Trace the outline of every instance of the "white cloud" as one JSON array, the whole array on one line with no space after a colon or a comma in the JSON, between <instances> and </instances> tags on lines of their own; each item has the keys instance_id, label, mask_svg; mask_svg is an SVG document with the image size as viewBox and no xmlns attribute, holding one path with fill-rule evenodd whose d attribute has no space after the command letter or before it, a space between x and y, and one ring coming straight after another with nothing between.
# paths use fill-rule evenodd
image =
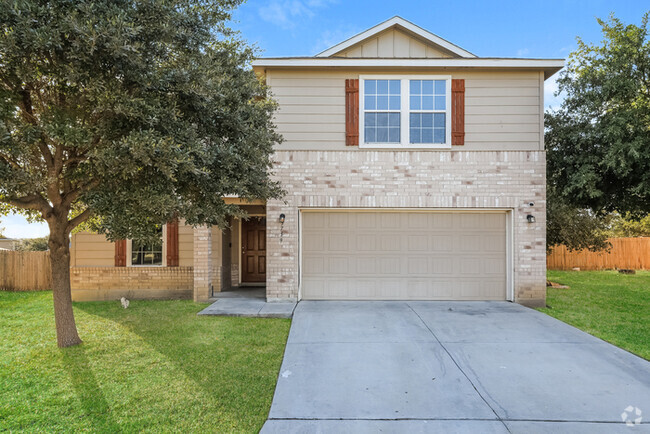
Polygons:
<instances>
[{"instance_id":1,"label":"white cloud","mask_svg":"<svg viewBox=\"0 0 650 434\"><path fill-rule=\"evenodd\" d=\"M527 56L530 52L531 51L527 48L517 49L516 56L519 57L523 57Z\"/></svg>"},{"instance_id":2,"label":"white cloud","mask_svg":"<svg viewBox=\"0 0 650 434\"><path fill-rule=\"evenodd\" d=\"M47 224L43 223L30 223L23 217L19 215L9 215L7 216L0 216L0 227L4 228L2 232L5 237L12 238L33 238L46 236L50 233Z\"/></svg>"},{"instance_id":3,"label":"white cloud","mask_svg":"<svg viewBox=\"0 0 650 434\"><path fill-rule=\"evenodd\" d=\"M315 44L312 50L314 53L318 53L333 46L350 38L360 32L357 28L350 26L347 26L336 29L329 29L323 32Z\"/></svg>"},{"instance_id":4,"label":"white cloud","mask_svg":"<svg viewBox=\"0 0 650 434\"><path fill-rule=\"evenodd\" d=\"M309 19L313 18L316 14L316 10L324 8L335 2L335 0L273 0L258 9L259 17L268 22L277 25L285 29L293 29L300 20Z\"/></svg>"}]
</instances>

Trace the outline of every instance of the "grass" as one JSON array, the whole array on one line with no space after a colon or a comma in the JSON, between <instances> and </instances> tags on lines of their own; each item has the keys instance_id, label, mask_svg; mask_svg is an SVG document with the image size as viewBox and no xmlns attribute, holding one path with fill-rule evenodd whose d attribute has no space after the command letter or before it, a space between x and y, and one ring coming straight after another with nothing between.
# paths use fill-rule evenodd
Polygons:
<instances>
[{"instance_id":1,"label":"grass","mask_svg":"<svg viewBox=\"0 0 650 434\"><path fill-rule=\"evenodd\" d=\"M24 430L34 432L129 432L144 431L167 432L257 432L267 418L290 324L290 320L211 317L199 317L195 314L205 306L188 301L132 301L128 309L123 309L118 302L74 303L78 330L85 343L77 347L62 349L56 347L51 292L16 293L0 291L0 431Z\"/></svg>"},{"instance_id":2,"label":"grass","mask_svg":"<svg viewBox=\"0 0 650 434\"><path fill-rule=\"evenodd\" d=\"M548 288L547 299L547 308L538 309L545 313L646 359L650 361L650 271L639 271L634 275L624 275L614 271L548 271L548 280L570 286L569 290Z\"/></svg>"}]
</instances>

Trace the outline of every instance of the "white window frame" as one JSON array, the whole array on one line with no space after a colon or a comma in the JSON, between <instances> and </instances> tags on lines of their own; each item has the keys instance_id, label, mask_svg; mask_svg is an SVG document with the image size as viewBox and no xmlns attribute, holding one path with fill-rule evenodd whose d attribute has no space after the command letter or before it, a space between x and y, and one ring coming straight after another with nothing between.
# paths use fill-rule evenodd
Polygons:
<instances>
[{"instance_id":1,"label":"white window frame","mask_svg":"<svg viewBox=\"0 0 650 434\"><path fill-rule=\"evenodd\" d=\"M167 265L166 259L167 255L167 225L165 224L162 228L162 264L132 264L132 239L128 239L126 248L127 262L127 267L166 267Z\"/></svg>"},{"instance_id":2,"label":"white window frame","mask_svg":"<svg viewBox=\"0 0 650 434\"><path fill-rule=\"evenodd\" d=\"M394 149L398 148L415 149L451 149L451 75L359 75L359 148L373 148ZM445 143L440 143L426 144L420 143L414 144L410 143L410 80L446 80L446 85L445 136ZM364 114L365 110L365 80L385 80L400 80L400 143L365 143L365 118ZM414 112L422 113L422 109Z\"/></svg>"}]
</instances>

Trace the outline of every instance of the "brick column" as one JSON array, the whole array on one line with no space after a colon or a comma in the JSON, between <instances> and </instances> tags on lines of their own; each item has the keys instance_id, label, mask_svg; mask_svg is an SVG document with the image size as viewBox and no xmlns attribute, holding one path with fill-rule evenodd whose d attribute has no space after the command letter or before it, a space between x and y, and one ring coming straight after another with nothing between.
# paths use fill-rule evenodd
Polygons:
<instances>
[{"instance_id":1,"label":"brick column","mask_svg":"<svg viewBox=\"0 0 650 434\"><path fill-rule=\"evenodd\" d=\"M207 302L212 293L212 248L211 229L206 226L194 227L194 258L193 265L194 279L193 298L195 302Z\"/></svg>"}]
</instances>

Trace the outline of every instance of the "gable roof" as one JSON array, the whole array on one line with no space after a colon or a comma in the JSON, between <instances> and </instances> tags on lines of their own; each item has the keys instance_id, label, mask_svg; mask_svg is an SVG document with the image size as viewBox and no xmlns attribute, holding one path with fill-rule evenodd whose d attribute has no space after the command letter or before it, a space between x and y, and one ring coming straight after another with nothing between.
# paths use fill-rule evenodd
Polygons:
<instances>
[{"instance_id":1,"label":"gable roof","mask_svg":"<svg viewBox=\"0 0 650 434\"><path fill-rule=\"evenodd\" d=\"M380 33L391 28L394 28L405 31L410 34L423 41L425 44L433 46L448 52L456 57L469 58L476 58L477 56L472 53L398 16L395 16L330 48L316 55L315 57L332 57L341 52L351 47L376 36Z\"/></svg>"},{"instance_id":2,"label":"gable roof","mask_svg":"<svg viewBox=\"0 0 650 434\"><path fill-rule=\"evenodd\" d=\"M499 70L507 69L543 71L545 80L564 67L564 59L497 58L479 57L400 17L395 16L314 56L273 57L259 58L252 62L253 68L277 68L281 69L328 68L362 69L377 68L384 70L400 70L407 69L414 71L421 69L464 69L471 68ZM438 50L444 56L411 56L407 58L394 56L382 57L373 55L360 57L355 54L363 51L364 44L377 46L377 41L391 29L396 33L401 32L420 45L425 45L433 50Z\"/></svg>"}]
</instances>

